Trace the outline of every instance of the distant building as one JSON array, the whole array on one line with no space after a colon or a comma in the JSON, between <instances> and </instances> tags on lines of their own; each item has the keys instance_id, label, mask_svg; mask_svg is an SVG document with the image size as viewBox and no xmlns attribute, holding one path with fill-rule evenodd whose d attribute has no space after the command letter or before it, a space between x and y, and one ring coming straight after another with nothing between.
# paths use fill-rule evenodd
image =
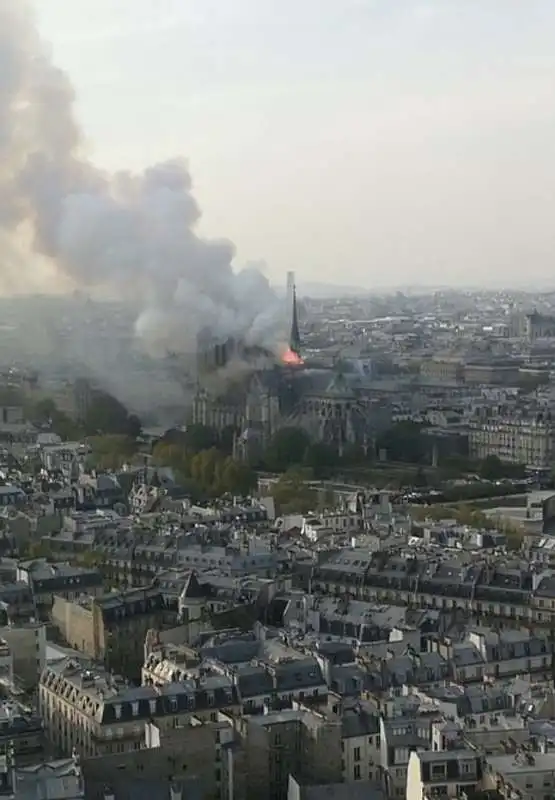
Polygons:
<instances>
[{"instance_id":1,"label":"distant building","mask_svg":"<svg viewBox=\"0 0 555 800\"><path fill-rule=\"evenodd\" d=\"M104 670L93 662L68 657L62 661L52 663L44 670L39 687L39 707L51 742L61 753L70 754L74 751L83 756L95 756L109 754L120 754L140 749L145 740L145 725L154 721L164 732L186 724L193 718L208 721L221 710L235 711L239 709L236 689L227 678L217 677L166 684L161 691L153 686L131 687L128 682Z\"/></svg>"},{"instance_id":2,"label":"distant building","mask_svg":"<svg viewBox=\"0 0 555 800\"><path fill-rule=\"evenodd\" d=\"M555 317L541 314L536 311L527 315L525 319L524 332L526 337L532 342L538 339L549 338L555 338Z\"/></svg>"},{"instance_id":3,"label":"distant building","mask_svg":"<svg viewBox=\"0 0 555 800\"><path fill-rule=\"evenodd\" d=\"M481 786L483 773L482 757L473 750L463 749L416 752L412 752L410 757L407 778L405 800L427 800L432 797L460 797L463 791L471 793Z\"/></svg>"},{"instance_id":4,"label":"distant building","mask_svg":"<svg viewBox=\"0 0 555 800\"><path fill-rule=\"evenodd\" d=\"M87 597L73 601L55 596L52 611L52 621L69 645L98 661L104 663L107 669L131 678L140 676L144 655L144 643L147 630L164 626L166 609L163 596L158 588L152 587L111 593L100 597Z\"/></svg>"},{"instance_id":5,"label":"distant building","mask_svg":"<svg viewBox=\"0 0 555 800\"><path fill-rule=\"evenodd\" d=\"M16 702L6 701L0 704L0 757L6 757L11 751L18 767L34 764L43 760L46 748L46 743L43 723L41 717L35 712L31 712Z\"/></svg>"},{"instance_id":6,"label":"distant building","mask_svg":"<svg viewBox=\"0 0 555 800\"><path fill-rule=\"evenodd\" d=\"M46 663L46 625L31 621L5 625L0 628L0 638L6 642L13 656L13 672L15 682L26 689L35 688Z\"/></svg>"},{"instance_id":7,"label":"distant building","mask_svg":"<svg viewBox=\"0 0 555 800\"><path fill-rule=\"evenodd\" d=\"M493 361L491 362L467 362L464 366L464 382L467 384L498 386L514 386L519 383L520 373L520 363L506 363Z\"/></svg>"},{"instance_id":8,"label":"distant building","mask_svg":"<svg viewBox=\"0 0 555 800\"><path fill-rule=\"evenodd\" d=\"M31 588L37 610L51 608L56 595L67 599L71 601L85 594L93 596L104 592L101 575L98 569L74 566L64 562L50 563L43 559L24 561L19 562L17 569L17 579Z\"/></svg>"},{"instance_id":9,"label":"distant building","mask_svg":"<svg viewBox=\"0 0 555 800\"><path fill-rule=\"evenodd\" d=\"M276 712L244 718L239 721L239 730L244 750L244 764L239 766L245 773L245 800L258 800L262 797L279 800L287 798L289 775L294 774L298 779L312 783L338 783L341 779L341 721L306 709Z\"/></svg>"},{"instance_id":10,"label":"distant building","mask_svg":"<svg viewBox=\"0 0 555 800\"><path fill-rule=\"evenodd\" d=\"M500 460L510 463L522 464L534 468L544 468L552 465L555 453L555 425L550 421L539 421L535 419L520 419L515 417L499 418L482 421L472 421L469 426L469 454L472 458L483 459L489 456L497 456Z\"/></svg>"},{"instance_id":11,"label":"distant building","mask_svg":"<svg viewBox=\"0 0 555 800\"><path fill-rule=\"evenodd\" d=\"M462 381L464 373L464 368L462 359L455 357L438 357L425 358L421 363L420 370L420 374L423 380L427 381L443 383L458 383Z\"/></svg>"}]
</instances>

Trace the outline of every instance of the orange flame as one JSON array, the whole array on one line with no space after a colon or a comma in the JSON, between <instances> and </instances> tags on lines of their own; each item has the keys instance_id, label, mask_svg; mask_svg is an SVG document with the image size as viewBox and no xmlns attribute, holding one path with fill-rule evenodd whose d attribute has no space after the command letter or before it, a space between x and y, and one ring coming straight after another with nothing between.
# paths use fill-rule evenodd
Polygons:
<instances>
[{"instance_id":1,"label":"orange flame","mask_svg":"<svg viewBox=\"0 0 555 800\"><path fill-rule=\"evenodd\" d=\"M300 366L304 364L304 362L302 358L290 348L286 348L288 349L283 353L282 357L282 361L285 365L292 366Z\"/></svg>"}]
</instances>

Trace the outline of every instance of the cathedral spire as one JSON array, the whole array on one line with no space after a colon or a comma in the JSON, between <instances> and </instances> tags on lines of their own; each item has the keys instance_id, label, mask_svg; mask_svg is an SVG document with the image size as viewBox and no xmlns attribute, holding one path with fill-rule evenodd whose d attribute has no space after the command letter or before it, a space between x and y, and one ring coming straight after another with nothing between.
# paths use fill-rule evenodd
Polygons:
<instances>
[{"instance_id":1,"label":"cathedral spire","mask_svg":"<svg viewBox=\"0 0 555 800\"><path fill-rule=\"evenodd\" d=\"M301 340L299 328L296 295L296 290L293 284L292 291L292 320L290 336L290 348L295 354L300 356L301 346Z\"/></svg>"}]
</instances>

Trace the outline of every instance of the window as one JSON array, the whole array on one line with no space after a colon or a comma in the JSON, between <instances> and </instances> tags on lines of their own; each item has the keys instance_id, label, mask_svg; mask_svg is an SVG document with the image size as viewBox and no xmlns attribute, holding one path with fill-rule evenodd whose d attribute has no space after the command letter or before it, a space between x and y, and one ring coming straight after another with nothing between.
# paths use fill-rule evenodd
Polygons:
<instances>
[{"instance_id":1,"label":"window","mask_svg":"<svg viewBox=\"0 0 555 800\"><path fill-rule=\"evenodd\" d=\"M358 763L354 768L354 779L356 780L360 780L361 776L361 773L360 766Z\"/></svg>"},{"instance_id":2,"label":"window","mask_svg":"<svg viewBox=\"0 0 555 800\"><path fill-rule=\"evenodd\" d=\"M134 716L138 716L139 710L139 704L138 702L134 702L131 704L132 708L132 715Z\"/></svg>"},{"instance_id":3,"label":"window","mask_svg":"<svg viewBox=\"0 0 555 800\"><path fill-rule=\"evenodd\" d=\"M361 756L360 753L360 747L356 747L355 749L354 747L354 760L356 761L360 761Z\"/></svg>"}]
</instances>

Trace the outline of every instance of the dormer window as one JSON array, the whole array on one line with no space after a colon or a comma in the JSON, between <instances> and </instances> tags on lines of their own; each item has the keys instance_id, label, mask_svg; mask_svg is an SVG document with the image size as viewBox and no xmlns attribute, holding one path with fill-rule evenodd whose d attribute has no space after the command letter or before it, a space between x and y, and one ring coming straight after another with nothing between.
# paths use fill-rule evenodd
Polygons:
<instances>
[{"instance_id":1,"label":"dormer window","mask_svg":"<svg viewBox=\"0 0 555 800\"><path fill-rule=\"evenodd\" d=\"M137 702L133 702L131 705L132 711L132 715L134 716L138 716L139 712L139 703Z\"/></svg>"},{"instance_id":2,"label":"dormer window","mask_svg":"<svg viewBox=\"0 0 555 800\"><path fill-rule=\"evenodd\" d=\"M122 713L122 708L121 704L117 704L114 708L115 714L116 719L121 719Z\"/></svg>"},{"instance_id":3,"label":"dormer window","mask_svg":"<svg viewBox=\"0 0 555 800\"><path fill-rule=\"evenodd\" d=\"M446 767L445 763L438 763L436 764L432 764L431 774L433 778L441 778L445 777L446 771Z\"/></svg>"}]
</instances>

